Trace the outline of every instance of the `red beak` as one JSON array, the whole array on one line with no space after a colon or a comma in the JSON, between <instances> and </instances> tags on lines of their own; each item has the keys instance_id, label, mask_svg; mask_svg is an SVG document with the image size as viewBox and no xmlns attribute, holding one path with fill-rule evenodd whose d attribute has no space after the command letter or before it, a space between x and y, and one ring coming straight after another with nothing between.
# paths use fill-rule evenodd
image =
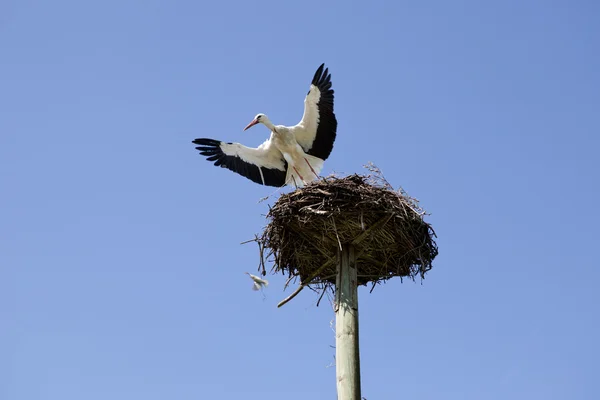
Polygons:
<instances>
[{"instance_id":1,"label":"red beak","mask_svg":"<svg viewBox=\"0 0 600 400\"><path fill-rule=\"evenodd\" d=\"M244 129L244 131L255 125L259 123L259 121L255 119L247 125Z\"/></svg>"}]
</instances>

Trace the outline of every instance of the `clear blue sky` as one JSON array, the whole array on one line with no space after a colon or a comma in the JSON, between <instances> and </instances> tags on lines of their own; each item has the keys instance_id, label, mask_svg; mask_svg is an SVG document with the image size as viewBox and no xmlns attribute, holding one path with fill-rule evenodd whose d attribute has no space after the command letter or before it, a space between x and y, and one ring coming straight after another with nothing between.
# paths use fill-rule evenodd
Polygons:
<instances>
[{"instance_id":1,"label":"clear blue sky","mask_svg":"<svg viewBox=\"0 0 600 400\"><path fill-rule=\"evenodd\" d=\"M263 126L241 132L256 113L265 112L276 125L298 123L312 73L324 61L332 72L339 126L337 144L322 173L364 173L362 165L372 160L392 184L419 198L439 236L440 255L423 283L392 281L371 293L360 288L362 387L366 399L597 399L600 348L598 239L600 98L600 5L593 1L527 1L336 2L66 1L4 0L0 8L0 400L251 399L335 399L334 336L330 326L334 314L326 301L316 309L316 295L308 290L280 310L275 305L286 296L283 277L272 277L264 301L243 271L256 271L259 256L255 244L239 245L262 230L268 205L257 201L273 191L204 161L190 141L199 136L259 145L269 133Z\"/></svg>"}]
</instances>

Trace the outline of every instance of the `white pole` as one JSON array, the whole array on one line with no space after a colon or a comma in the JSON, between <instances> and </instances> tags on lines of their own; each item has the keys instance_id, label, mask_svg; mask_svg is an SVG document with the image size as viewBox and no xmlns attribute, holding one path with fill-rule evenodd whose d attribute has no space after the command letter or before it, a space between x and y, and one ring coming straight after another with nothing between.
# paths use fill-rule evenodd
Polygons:
<instances>
[{"instance_id":1,"label":"white pole","mask_svg":"<svg viewBox=\"0 0 600 400\"><path fill-rule=\"evenodd\" d=\"M360 373L359 342L358 307L357 286L357 275L354 248L351 244L342 245L337 272L335 301L336 319L336 372L338 400L361 400Z\"/></svg>"}]
</instances>

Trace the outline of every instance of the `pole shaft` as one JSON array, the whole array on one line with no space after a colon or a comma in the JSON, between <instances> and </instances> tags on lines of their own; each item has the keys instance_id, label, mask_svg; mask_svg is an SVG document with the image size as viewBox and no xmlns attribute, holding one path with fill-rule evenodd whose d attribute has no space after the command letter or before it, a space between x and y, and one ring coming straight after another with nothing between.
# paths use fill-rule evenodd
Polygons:
<instances>
[{"instance_id":1,"label":"pole shaft","mask_svg":"<svg viewBox=\"0 0 600 400\"><path fill-rule=\"evenodd\" d=\"M360 374L359 341L358 308L356 263L353 245L346 244L342 246L338 260L336 283L336 370L338 400L361 400Z\"/></svg>"}]
</instances>

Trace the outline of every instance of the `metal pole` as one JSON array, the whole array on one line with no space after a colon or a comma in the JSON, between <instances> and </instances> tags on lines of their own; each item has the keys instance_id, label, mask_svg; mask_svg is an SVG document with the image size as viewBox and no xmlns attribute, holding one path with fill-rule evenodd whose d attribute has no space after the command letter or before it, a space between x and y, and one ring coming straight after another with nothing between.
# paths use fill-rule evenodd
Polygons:
<instances>
[{"instance_id":1,"label":"metal pole","mask_svg":"<svg viewBox=\"0 0 600 400\"><path fill-rule=\"evenodd\" d=\"M357 275L354 248L351 244L342 245L338 264L336 282L335 307L336 315L336 372L338 400L361 400L360 373L359 340L357 281Z\"/></svg>"}]
</instances>

